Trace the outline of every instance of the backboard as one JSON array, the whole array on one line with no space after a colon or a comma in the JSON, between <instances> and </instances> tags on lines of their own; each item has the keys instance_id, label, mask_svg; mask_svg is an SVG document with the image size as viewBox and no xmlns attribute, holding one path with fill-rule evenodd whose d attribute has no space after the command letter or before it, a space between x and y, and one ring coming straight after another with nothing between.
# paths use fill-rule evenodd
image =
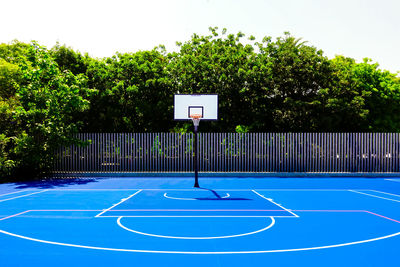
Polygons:
<instances>
[{"instance_id":1,"label":"backboard","mask_svg":"<svg viewBox=\"0 0 400 267\"><path fill-rule=\"evenodd\" d=\"M191 115L197 114L201 115L200 120L218 120L218 95L214 94L175 94L174 97L174 120L188 120L192 119Z\"/></svg>"}]
</instances>

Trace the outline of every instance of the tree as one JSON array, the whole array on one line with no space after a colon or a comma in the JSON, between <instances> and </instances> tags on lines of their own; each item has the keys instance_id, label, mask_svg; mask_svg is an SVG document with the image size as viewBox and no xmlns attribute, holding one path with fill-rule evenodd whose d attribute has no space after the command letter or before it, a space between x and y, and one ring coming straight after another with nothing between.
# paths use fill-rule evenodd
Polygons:
<instances>
[{"instance_id":1,"label":"tree","mask_svg":"<svg viewBox=\"0 0 400 267\"><path fill-rule=\"evenodd\" d=\"M74 120L76 113L82 112L88 108L89 102L82 97L87 93L86 78L82 75L74 75L69 71L61 72L57 65L45 48L40 46L36 43L32 43L28 51L27 60L21 66L24 81L17 91L17 96L21 104L18 108L15 118L23 123L23 131L17 137L15 151L16 156L20 161L19 173L28 172L31 174L43 174L51 168L54 156L54 152L59 146L71 144L76 141L72 135L78 131L79 122Z\"/></svg>"},{"instance_id":2,"label":"tree","mask_svg":"<svg viewBox=\"0 0 400 267\"><path fill-rule=\"evenodd\" d=\"M245 45L240 42L245 34L239 32L235 35L231 34L226 35L226 29L223 29L222 34L223 37L219 37L218 28L210 28L211 35L205 36L199 36L194 34L190 41L183 43L177 43L180 48L179 53L173 53L169 54L170 62L168 69L174 92L191 94L200 93L215 93L219 95L219 119L218 123L209 123L202 126L202 131L234 131L237 125L249 125L255 119L252 115L250 106L252 102L251 81L253 66L252 60L254 57L254 47L250 44Z\"/></svg>"},{"instance_id":3,"label":"tree","mask_svg":"<svg viewBox=\"0 0 400 267\"><path fill-rule=\"evenodd\" d=\"M22 82L22 77L19 65L25 58L28 50L29 45L19 42L15 40L9 44L0 44L0 96L4 99L15 96L16 91L18 87Z\"/></svg>"},{"instance_id":4,"label":"tree","mask_svg":"<svg viewBox=\"0 0 400 267\"><path fill-rule=\"evenodd\" d=\"M400 93L400 84L395 74L378 69L378 64L371 64L370 60L366 59L361 63L357 63L354 59L341 56L336 56L331 62L334 69L332 77L332 84L330 88L320 92L320 100L322 104L321 114L323 114L320 126L321 130L335 131L360 132L393 131L398 132L400 129L399 105Z\"/></svg>"},{"instance_id":5,"label":"tree","mask_svg":"<svg viewBox=\"0 0 400 267\"><path fill-rule=\"evenodd\" d=\"M322 131L347 132L363 131L369 111L365 104L365 98L368 93L362 90L359 86L357 79L354 75L354 68L356 65L355 59L338 56L331 60L330 60L333 71L331 78L331 85L327 88L323 89L319 93L318 101L321 103L319 111L320 115L319 120L319 129Z\"/></svg>"},{"instance_id":6,"label":"tree","mask_svg":"<svg viewBox=\"0 0 400 267\"><path fill-rule=\"evenodd\" d=\"M172 110L173 100L169 83L166 71L167 60L161 51L156 49L149 51L142 51L134 53L118 53L113 57L98 61L92 61L88 68L89 86L98 92L91 97L91 107L85 117L85 131L101 131L110 132L115 131L144 132L165 131L172 127L172 122L169 114Z\"/></svg>"},{"instance_id":7,"label":"tree","mask_svg":"<svg viewBox=\"0 0 400 267\"><path fill-rule=\"evenodd\" d=\"M7 176L11 175L19 165L20 161L15 155L15 149L17 136L22 132L21 126L21 122L15 119L14 115L20 106L19 101L15 97L11 97L7 99L0 97L0 163L0 177Z\"/></svg>"},{"instance_id":8,"label":"tree","mask_svg":"<svg viewBox=\"0 0 400 267\"><path fill-rule=\"evenodd\" d=\"M8 44L4 43L0 44L0 58L1 58L6 61L13 64L23 62L24 58L28 52L29 46L29 44L24 43L17 40L15 40Z\"/></svg>"},{"instance_id":9,"label":"tree","mask_svg":"<svg viewBox=\"0 0 400 267\"><path fill-rule=\"evenodd\" d=\"M385 131L387 132L400 131L400 83L396 77L396 75L389 72L378 69L379 65L371 63L371 60L366 58L362 63L354 65L353 73L355 82L365 99L365 106L368 111L365 122L364 131L382 132Z\"/></svg>"},{"instance_id":10,"label":"tree","mask_svg":"<svg viewBox=\"0 0 400 267\"><path fill-rule=\"evenodd\" d=\"M58 43L49 51L51 56L58 65L61 71L67 70L71 72L76 75L79 74L85 74L87 70L89 61L91 60L88 54L83 55L80 53L75 51L71 48L65 45L61 45Z\"/></svg>"},{"instance_id":11,"label":"tree","mask_svg":"<svg viewBox=\"0 0 400 267\"><path fill-rule=\"evenodd\" d=\"M259 60L262 64L264 78L259 82L264 92L259 93L260 100L256 105L257 107L268 107L265 111L257 111L260 115L260 125L256 126L257 130L288 131L318 131L318 124L314 118L319 118L318 107L320 104L318 97L319 92L330 86L330 79L333 73L328 59L323 55L323 51L307 45L299 39L295 38L288 33L285 33L284 37L279 37L275 42L269 37L264 38L263 42L258 44L260 51ZM269 121L269 125L262 125L262 121Z\"/></svg>"},{"instance_id":12,"label":"tree","mask_svg":"<svg viewBox=\"0 0 400 267\"><path fill-rule=\"evenodd\" d=\"M15 96L16 91L19 85L22 81L22 78L19 67L17 64L10 63L5 60L1 58L0 59L0 97L5 98L9 98Z\"/></svg>"}]
</instances>

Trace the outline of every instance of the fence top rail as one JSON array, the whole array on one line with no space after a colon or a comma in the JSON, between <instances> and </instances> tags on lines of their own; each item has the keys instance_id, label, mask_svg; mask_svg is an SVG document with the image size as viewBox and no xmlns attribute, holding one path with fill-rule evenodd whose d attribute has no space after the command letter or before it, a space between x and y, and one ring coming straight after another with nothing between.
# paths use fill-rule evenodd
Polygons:
<instances>
[{"instance_id":1,"label":"fence top rail","mask_svg":"<svg viewBox=\"0 0 400 267\"><path fill-rule=\"evenodd\" d=\"M330 133L312 132L306 133L284 132L263 133L200 133L198 142L199 156L197 163L200 167L200 172L338 172L366 172L370 173L379 172L400 172L400 133ZM84 145L74 145L67 147L60 147L56 154L55 171L143 172L191 172L193 168L193 153L194 137L192 133L177 133L161 132L159 133L80 133L75 136L84 141Z\"/></svg>"}]
</instances>

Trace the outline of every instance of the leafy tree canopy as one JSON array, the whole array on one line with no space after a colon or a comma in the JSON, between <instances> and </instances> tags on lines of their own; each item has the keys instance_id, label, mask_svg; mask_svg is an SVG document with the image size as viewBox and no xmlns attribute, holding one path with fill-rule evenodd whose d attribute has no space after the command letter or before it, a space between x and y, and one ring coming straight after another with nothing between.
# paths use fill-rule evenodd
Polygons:
<instances>
[{"instance_id":1,"label":"leafy tree canopy","mask_svg":"<svg viewBox=\"0 0 400 267\"><path fill-rule=\"evenodd\" d=\"M340 56L330 59L325 56L323 51L288 33L275 39L268 37L258 40L241 32L234 34L211 27L208 35L194 35L188 40L177 43L178 51L169 53L162 45L151 50L128 53L119 53L107 58L94 58L59 43L49 50L34 42L28 44L15 41L8 44L0 44L0 175L13 175L25 172L45 173L51 166L54 152L60 145L79 144L73 137L75 132L187 132L192 130L191 122L173 122L173 95L177 93L217 93L219 97L219 121L201 124L202 131L227 132L269 132L273 131L308 132L322 131L327 132L400 132L400 79L396 74L380 69L378 64L367 59L359 63L351 58Z\"/></svg>"}]
</instances>

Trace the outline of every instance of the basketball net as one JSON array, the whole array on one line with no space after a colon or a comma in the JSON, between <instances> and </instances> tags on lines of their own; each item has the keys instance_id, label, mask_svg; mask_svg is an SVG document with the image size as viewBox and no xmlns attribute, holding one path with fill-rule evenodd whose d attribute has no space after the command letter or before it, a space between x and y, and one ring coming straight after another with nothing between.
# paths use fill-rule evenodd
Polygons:
<instances>
[{"instance_id":1,"label":"basketball net","mask_svg":"<svg viewBox=\"0 0 400 267\"><path fill-rule=\"evenodd\" d=\"M195 127L198 127L199 125L200 120L202 116L201 114L191 114L190 116L192 120Z\"/></svg>"}]
</instances>

